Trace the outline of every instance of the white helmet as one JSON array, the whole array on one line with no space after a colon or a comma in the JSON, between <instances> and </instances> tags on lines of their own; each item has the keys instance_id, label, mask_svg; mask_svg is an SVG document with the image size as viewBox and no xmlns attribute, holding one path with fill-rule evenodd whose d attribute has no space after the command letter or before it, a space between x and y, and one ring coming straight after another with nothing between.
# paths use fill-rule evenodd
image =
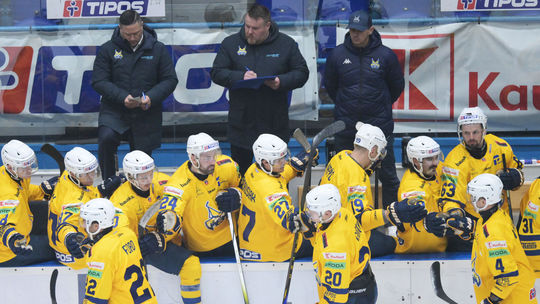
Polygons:
<instances>
[{"instance_id":1,"label":"white helmet","mask_svg":"<svg viewBox=\"0 0 540 304\"><path fill-rule=\"evenodd\" d=\"M485 131L487 127L487 117L479 107L472 107L470 108L464 108L460 114L457 121L457 127L458 137L461 143L462 142L461 135L461 128L463 125L476 124L481 124Z\"/></svg>"},{"instance_id":2,"label":"white helmet","mask_svg":"<svg viewBox=\"0 0 540 304\"><path fill-rule=\"evenodd\" d=\"M220 149L218 141L214 139L209 135L203 132L193 135L191 135L188 137L186 149L191 162L191 154L195 155L196 159L199 160L201 152L202 153ZM197 168L201 165L197 164ZM192 161L192 165L196 166L195 165Z\"/></svg>"},{"instance_id":3,"label":"white helmet","mask_svg":"<svg viewBox=\"0 0 540 304\"><path fill-rule=\"evenodd\" d=\"M368 150L368 156L370 161L374 162L378 160L380 155L383 159L386 155L386 149L387 141L385 136L381 129L375 126L359 122L356 125L357 132L354 140L354 144L364 148ZM371 151L374 146L377 146L377 156L372 159L369 155Z\"/></svg>"},{"instance_id":4,"label":"white helmet","mask_svg":"<svg viewBox=\"0 0 540 304\"><path fill-rule=\"evenodd\" d=\"M140 177L139 175L145 173L153 171L155 167L153 159L143 151L135 150L126 154L123 160L123 170L129 182L140 190L145 191L144 187L141 188ZM146 186L151 182L151 178L149 182L145 183ZM150 173L147 175L150 176Z\"/></svg>"},{"instance_id":5,"label":"white helmet","mask_svg":"<svg viewBox=\"0 0 540 304\"><path fill-rule=\"evenodd\" d=\"M1 151L1 158L4 165L8 171L15 179L23 179L30 178L31 174L35 173L38 169L38 165L36 157L34 152L29 146L22 142L14 139L9 141L8 143L4 145Z\"/></svg>"},{"instance_id":6,"label":"white helmet","mask_svg":"<svg viewBox=\"0 0 540 304\"><path fill-rule=\"evenodd\" d=\"M308 192L306 196L306 208L307 208L311 218L316 222L320 221L324 223L330 222L335 216L339 211L342 205L339 191L335 185L331 184L325 184L316 187ZM323 214L327 211L331 211L332 214L331 217L324 221L322 221Z\"/></svg>"},{"instance_id":7,"label":"white helmet","mask_svg":"<svg viewBox=\"0 0 540 304\"><path fill-rule=\"evenodd\" d=\"M114 226L114 221L116 210L112 202L107 199L103 198L97 198L89 201L84 204L80 209L80 217L84 225L86 231L91 239L94 240L94 236L98 234L102 230ZM90 231L91 223L98 222L98 227L96 231L92 232Z\"/></svg>"},{"instance_id":8,"label":"white helmet","mask_svg":"<svg viewBox=\"0 0 540 304\"><path fill-rule=\"evenodd\" d=\"M439 156L440 159L442 159L442 153L439 145L436 141L431 138L427 136L420 136L413 138L409 141L406 149L407 153L407 157L410 163L415 170L424 178L426 178L423 173L423 166L422 162L424 158ZM416 168L414 165L413 159L416 159L420 164L420 168Z\"/></svg>"},{"instance_id":9,"label":"white helmet","mask_svg":"<svg viewBox=\"0 0 540 304\"><path fill-rule=\"evenodd\" d=\"M273 170L273 166L276 160L288 157L288 148L286 143L282 139L275 135L271 134L261 134L257 139L252 146L255 160L259 165L262 170L266 173L271 175ZM263 160L266 160L270 165L270 171L266 171L262 163Z\"/></svg>"},{"instance_id":10,"label":"white helmet","mask_svg":"<svg viewBox=\"0 0 540 304\"><path fill-rule=\"evenodd\" d=\"M467 186L467 191L470 197L470 200L477 212L483 211L490 205L498 204L502 199L501 195L503 190L503 185L500 179L496 175L488 173L484 173L477 176L470 181ZM486 204L482 208L478 208L476 204L480 198L485 198Z\"/></svg>"},{"instance_id":11,"label":"white helmet","mask_svg":"<svg viewBox=\"0 0 540 304\"><path fill-rule=\"evenodd\" d=\"M72 174L77 180L76 182L81 186L80 181L81 176L90 174L94 178L100 174L99 166L96 157L91 153L83 148L79 147L75 147L67 152L64 158L65 167L68 172Z\"/></svg>"}]
</instances>

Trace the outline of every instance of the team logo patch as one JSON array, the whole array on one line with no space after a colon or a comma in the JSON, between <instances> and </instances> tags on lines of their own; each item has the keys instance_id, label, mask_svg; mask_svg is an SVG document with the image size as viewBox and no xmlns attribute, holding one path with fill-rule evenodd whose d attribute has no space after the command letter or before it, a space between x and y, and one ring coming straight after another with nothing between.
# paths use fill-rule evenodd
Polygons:
<instances>
[{"instance_id":1,"label":"team logo patch","mask_svg":"<svg viewBox=\"0 0 540 304\"><path fill-rule=\"evenodd\" d=\"M232 159L225 158L227 159L220 160L216 162L217 165L221 165L233 162L230 160Z\"/></svg>"},{"instance_id":2,"label":"team logo patch","mask_svg":"<svg viewBox=\"0 0 540 304\"><path fill-rule=\"evenodd\" d=\"M115 49L115 51L114 58L117 59L122 59L123 57L122 50L119 51Z\"/></svg>"},{"instance_id":3,"label":"team logo patch","mask_svg":"<svg viewBox=\"0 0 540 304\"><path fill-rule=\"evenodd\" d=\"M346 253L340 253L328 252L324 252L323 255L324 258L328 260L346 260Z\"/></svg>"},{"instance_id":4,"label":"team logo patch","mask_svg":"<svg viewBox=\"0 0 540 304\"><path fill-rule=\"evenodd\" d=\"M207 200L206 205L206 207L208 211L208 218L205 222L206 229L213 230L223 222L225 218L225 214L219 210L215 208L209 206L209 202Z\"/></svg>"},{"instance_id":5,"label":"team logo patch","mask_svg":"<svg viewBox=\"0 0 540 304\"><path fill-rule=\"evenodd\" d=\"M506 248L507 248L507 244L505 240L500 240L502 241L493 241L487 242L485 243L487 248L489 249Z\"/></svg>"},{"instance_id":6,"label":"team logo patch","mask_svg":"<svg viewBox=\"0 0 540 304\"><path fill-rule=\"evenodd\" d=\"M539 206L533 203L531 202L533 201L529 201L527 205L528 209L529 209L534 212L538 212Z\"/></svg>"},{"instance_id":7,"label":"team logo patch","mask_svg":"<svg viewBox=\"0 0 540 304\"><path fill-rule=\"evenodd\" d=\"M379 64L380 59L375 60L372 58L371 57L371 62L370 67L375 70L378 70L380 67L380 62Z\"/></svg>"},{"instance_id":8,"label":"team logo patch","mask_svg":"<svg viewBox=\"0 0 540 304\"><path fill-rule=\"evenodd\" d=\"M180 189L173 187L169 186L165 186L164 188L164 192L165 194L169 194L175 196L179 198L182 196L184 191Z\"/></svg>"},{"instance_id":9,"label":"team logo patch","mask_svg":"<svg viewBox=\"0 0 540 304\"><path fill-rule=\"evenodd\" d=\"M237 55L241 56L245 56L247 55L246 46L243 47L243 48L239 46L238 48Z\"/></svg>"},{"instance_id":10,"label":"team logo patch","mask_svg":"<svg viewBox=\"0 0 540 304\"><path fill-rule=\"evenodd\" d=\"M536 289L534 288L533 287L530 291L529 296L530 300L532 300L536 298Z\"/></svg>"}]
</instances>

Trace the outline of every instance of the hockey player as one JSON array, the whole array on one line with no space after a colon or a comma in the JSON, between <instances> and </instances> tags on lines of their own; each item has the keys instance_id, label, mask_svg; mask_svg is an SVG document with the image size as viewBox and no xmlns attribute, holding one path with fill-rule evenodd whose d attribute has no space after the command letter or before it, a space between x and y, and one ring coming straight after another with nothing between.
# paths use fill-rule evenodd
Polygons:
<instances>
[{"instance_id":1,"label":"hockey player","mask_svg":"<svg viewBox=\"0 0 540 304\"><path fill-rule=\"evenodd\" d=\"M333 184L325 184L314 188L306 195L306 210L294 217L296 224L313 245L313 263L318 286L319 304L336 303L359 304L368 304L375 303L378 295L376 282L369 263L370 259L370 250L368 244L368 238L360 223L348 208L342 207L340 192Z\"/></svg>"},{"instance_id":2,"label":"hockey player","mask_svg":"<svg viewBox=\"0 0 540 304\"><path fill-rule=\"evenodd\" d=\"M39 186L30 184L31 175L37 171L38 167L37 161L34 151L25 144L17 140L11 140L1 148L1 157L3 165L0 169L0 267L8 267L21 266L50 260L54 259L54 254L48 245L47 237L43 235L30 235L33 223L33 215L29 207L29 200L42 200L48 193L47 191L52 189L48 182L44 182ZM49 185L49 189L45 186Z\"/></svg>"},{"instance_id":3,"label":"hockey player","mask_svg":"<svg viewBox=\"0 0 540 304\"><path fill-rule=\"evenodd\" d=\"M467 203L467 195L466 188L468 182L481 173L488 173L497 174L501 180L505 190L511 190L519 188L523 183L522 163L515 157L509 144L504 140L492 134L487 134L487 117L479 107L463 109L457 120L457 131L460 142L446 157L442 170L441 180L442 184L440 201L443 211L448 212L455 218L460 219L453 223L459 223L463 229L457 228L458 233L463 232L460 237L468 241L472 235L472 222L480 216L471 205ZM504 203L502 208L508 212L508 204ZM502 161L505 160L508 170L504 171L505 166Z\"/></svg>"},{"instance_id":4,"label":"hockey player","mask_svg":"<svg viewBox=\"0 0 540 304\"><path fill-rule=\"evenodd\" d=\"M384 158L387 142L383 133L379 128L368 124L363 124L359 122L356 127L357 131L355 138L353 151L344 150L335 155L328 163L320 183L325 184L331 183L339 189L342 199L343 207L348 208L359 220L370 242L371 255L375 257L393 253L397 244L393 238L374 229L387 224L393 224L403 230L403 223L414 223L424 218L427 212L422 202L409 201L407 199L389 204L388 209L374 209L369 176L366 171L374 167Z\"/></svg>"},{"instance_id":5,"label":"hockey player","mask_svg":"<svg viewBox=\"0 0 540 304\"><path fill-rule=\"evenodd\" d=\"M529 191L522 198L520 207L521 215L518 224L518 231L520 240L523 247L537 278L540 278L540 200L540 176L530 185Z\"/></svg>"},{"instance_id":6,"label":"hockey player","mask_svg":"<svg viewBox=\"0 0 540 304\"><path fill-rule=\"evenodd\" d=\"M165 234L168 241L181 239L180 231L182 228L184 246L199 256L232 256L234 251L226 213L234 211L240 207L241 197L241 192L237 187L240 181L240 176L237 164L229 157L220 153L219 143L206 133L201 133L189 136L187 143L187 151L189 160L182 164L170 178L164 189L164 194L157 219L157 227L159 232Z\"/></svg>"},{"instance_id":7,"label":"hockey player","mask_svg":"<svg viewBox=\"0 0 540 304\"><path fill-rule=\"evenodd\" d=\"M139 237L139 243L142 255L147 263L153 263L159 270L181 277L180 293L176 295L171 289L163 292L163 288L167 289L169 285L165 281L167 276L160 276L153 268L149 269L149 279L155 289L156 297L160 303L180 303L180 294L184 303L197 303L201 302L200 284L201 268L198 257L194 256L186 249L177 244L170 242L166 247L164 236L155 230L156 214L148 221L146 228L147 233L139 235L138 223L149 208L163 197L163 189L170 176L155 170L154 160L144 152L136 150L126 154L123 160L123 171L128 180L117 189L111 197L112 203L124 213L129 221L129 226ZM125 225L120 217L119 226ZM161 278L161 282L157 282L156 278ZM176 280L170 284L177 284Z\"/></svg>"},{"instance_id":8,"label":"hockey player","mask_svg":"<svg viewBox=\"0 0 540 304\"><path fill-rule=\"evenodd\" d=\"M467 192L470 197L470 203L475 209L479 217L474 234L474 238L471 257L471 264L473 276L473 284L477 303L485 304L508 303L537 303L535 285L535 276L518 238L516 231L510 218L506 211L501 208L503 184L495 174L483 173L475 177L468 183Z\"/></svg>"},{"instance_id":9,"label":"hockey player","mask_svg":"<svg viewBox=\"0 0 540 304\"><path fill-rule=\"evenodd\" d=\"M85 251L87 239L84 230L79 227L79 213L81 205L92 199L112 194L121 182L119 176L111 177L97 187L94 185L99 175L99 167L96 157L88 151L80 147L75 147L66 153L64 160L66 170L64 171L59 180L49 204L48 230L49 244L55 251L56 257L59 262L74 269L80 269L86 267Z\"/></svg>"},{"instance_id":10,"label":"hockey player","mask_svg":"<svg viewBox=\"0 0 540 304\"><path fill-rule=\"evenodd\" d=\"M307 152L302 152L289 162L287 144L278 136L270 134L261 134L253 144L253 151L256 162L251 165L246 172L242 186L244 196L238 220L240 254L243 260L280 262L289 260L293 243L295 228L291 228L288 218L292 216L295 208L289 195L287 186L289 181L295 177L302 174L304 170ZM296 248L297 257L304 257L311 256L312 248L308 241L303 241L301 237Z\"/></svg>"},{"instance_id":11,"label":"hockey player","mask_svg":"<svg viewBox=\"0 0 540 304\"><path fill-rule=\"evenodd\" d=\"M419 253L444 252L447 246L445 220L439 216L440 208L439 210L438 201L441 187L439 171L440 169L439 162L442 158L442 153L439 144L429 137L425 136L420 136L411 139L407 145L408 168L403 175L398 192L399 199L411 199L415 198L424 202L428 212L427 217L413 225L409 224L403 224L404 230L397 230L397 242L395 253Z\"/></svg>"},{"instance_id":12,"label":"hockey player","mask_svg":"<svg viewBox=\"0 0 540 304\"><path fill-rule=\"evenodd\" d=\"M88 255L88 270L86 282L84 303L143 303L147 304L158 303L147 279L146 270L141 254L136 235L128 226L123 226L113 229L116 210L112 203L108 199L98 198L89 201L80 207L80 216L81 226L85 231L93 244Z\"/></svg>"}]
</instances>

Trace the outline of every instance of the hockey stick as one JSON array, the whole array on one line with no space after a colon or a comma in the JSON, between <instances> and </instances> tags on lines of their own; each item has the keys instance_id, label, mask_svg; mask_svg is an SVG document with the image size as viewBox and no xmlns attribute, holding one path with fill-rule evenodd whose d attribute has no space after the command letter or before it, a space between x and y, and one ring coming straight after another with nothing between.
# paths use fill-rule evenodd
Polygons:
<instances>
[{"instance_id":1,"label":"hockey stick","mask_svg":"<svg viewBox=\"0 0 540 304\"><path fill-rule=\"evenodd\" d=\"M514 221L513 218L512 204L511 203L510 190L505 190L506 194L507 201L509 209L509 214L513 224ZM506 173L508 170L506 162L506 158L504 153L502 153L502 154L503 169Z\"/></svg>"},{"instance_id":2,"label":"hockey stick","mask_svg":"<svg viewBox=\"0 0 540 304\"><path fill-rule=\"evenodd\" d=\"M50 144L46 143L41 146L40 150L44 153L48 155L55 160L60 170L60 175L62 174L65 169L64 158L58 150L53 146Z\"/></svg>"},{"instance_id":3,"label":"hockey stick","mask_svg":"<svg viewBox=\"0 0 540 304\"><path fill-rule=\"evenodd\" d=\"M326 127L317 134L315 136L313 139L313 143L310 150L309 156L304 175L304 182L302 194L301 199L299 205L299 213L303 210L307 193L310 189L311 183L311 170L314 157L316 153L316 149L321 142L328 137L332 135L345 129L345 125L343 121L335 121L335 122ZM286 281L283 298L283 304L287 304L287 300L290 286L296 253L296 249L298 241L299 236L299 232L296 232L294 236L292 250L288 268Z\"/></svg>"},{"instance_id":4,"label":"hockey stick","mask_svg":"<svg viewBox=\"0 0 540 304\"><path fill-rule=\"evenodd\" d=\"M432 263L430 270L431 277L435 292L438 297L447 303L452 304L456 304L458 303L449 298L445 292L442 287L440 268L440 261L436 261Z\"/></svg>"},{"instance_id":5,"label":"hockey stick","mask_svg":"<svg viewBox=\"0 0 540 304\"><path fill-rule=\"evenodd\" d=\"M146 226L148 222L153 216L153 215L157 213L160 207L161 201L159 201L161 200L157 201L147 209L139 221L139 225L138 230L139 228L139 236L141 236L145 232Z\"/></svg>"},{"instance_id":6,"label":"hockey stick","mask_svg":"<svg viewBox=\"0 0 540 304\"><path fill-rule=\"evenodd\" d=\"M293 137L300 143L303 148L305 152L309 152L311 148L311 146L308 141L305 135L301 130L302 129L297 128L293 133Z\"/></svg>"},{"instance_id":7,"label":"hockey stick","mask_svg":"<svg viewBox=\"0 0 540 304\"><path fill-rule=\"evenodd\" d=\"M56 283L58 275L58 269L55 268L52 273L50 281L50 293L51 303L53 304L57 304L56 295Z\"/></svg>"},{"instance_id":8,"label":"hockey stick","mask_svg":"<svg viewBox=\"0 0 540 304\"><path fill-rule=\"evenodd\" d=\"M236 262L240 279L244 302L245 304L249 304L249 300L244 276L240 259L238 246L236 241L236 237L234 229L233 221L232 220L232 216L230 212L227 213L228 218L230 231L232 239L234 250Z\"/></svg>"}]
</instances>

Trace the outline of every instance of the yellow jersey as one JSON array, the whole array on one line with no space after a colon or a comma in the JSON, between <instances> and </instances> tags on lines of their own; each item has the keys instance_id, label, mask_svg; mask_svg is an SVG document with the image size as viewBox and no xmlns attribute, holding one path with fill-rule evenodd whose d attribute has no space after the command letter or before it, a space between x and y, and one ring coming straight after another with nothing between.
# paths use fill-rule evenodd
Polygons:
<instances>
[{"instance_id":1,"label":"yellow jersey","mask_svg":"<svg viewBox=\"0 0 540 304\"><path fill-rule=\"evenodd\" d=\"M503 170L502 154L505 154L506 164L507 168L522 168L522 164L515 156L509 144L504 140L492 134L487 134L484 139L487 145L485 155L480 160L472 157L463 144L459 144L449 153L444 162L442 169L441 181L442 183L441 194L443 211L447 211L454 208L461 208L478 219L479 215L475 210L473 206L468 202L467 187L468 182L478 175L484 173L496 174L499 170ZM505 198L503 205L503 209L508 212L508 205Z\"/></svg>"},{"instance_id":2,"label":"yellow jersey","mask_svg":"<svg viewBox=\"0 0 540 304\"><path fill-rule=\"evenodd\" d=\"M86 281L84 304L94 303L98 304L102 303L117 304L137 303L158 304L155 295L147 279L146 268L141 255L137 237L129 227L123 226L113 230L105 235L93 245L88 254L87 262L88 270Z\"/></svg>"},{"instance_id":3,"label":"yellow jersey","mask_svg":"<svg viewBox=\"0 0 540 304\"><path fill-rule=\"evenodd\" d=\"M228 156L220 155L216 161L214 172L201 181L189 169L189 160L182 164L170 178L164 188L164 196L161 201L160 210L172 210L178 215L182 223L183 237L187 249L197 252L203 252L215 249L231 241L229 226L226 214L219 210L215 201L215 196L220 191L232 187L238 187L240 180L238 165ZM166 240L181 239L180 230L166 236Z\"/></svg>"},{"instance_id":4,"label":"yellow jersey","mask_svg":"<svg viewBox=\"0 0 540 304\"><path fill-rule=\"evenodd\" d=\"M37 185L30 184L30 178L17 182L10 177L4 166L0 166L0 241L0 263L10 260L16 256L8 246L7 241L13 233L19 233L25 236L27 244L30 242L30 233L32 229L33 221L33 215L29 207L29 200L42 200L44 195L40 187Z\"/></svg>"},{"instance_id":5,"label":"yellow jersey","mask_svg":"<svg viewBox=\"0 0 540 304\"><path fill-rule=\"evenodd\" d=\"M149 196L145 197L139 196L133 189L131 184L128 180L118 188L113 194L110 199L116 208L121 209L124 215L126 215L127 223L123 223L123 219L119 218L118 226L127 225L139 236L138 223L148 208L158 201L162 199L164 186L169 179L169 175L159 172L154 172L153 179L149 191ZM152 230L154 230L157 213L147 222L147 227Z\"/></svg>"},{"instance_id":6,"label":"yellow jersey","mask_svg":"<svg viewBox=\"0 0 540 304\"><path fill-rule=\"evenodd\" d=\"M284 170L278 177L271 176L260 169L254 162L245 173L242 186L243 198L238 220L238 230L240 253L243 260L280 262L289 260L293 244L294 235L287 229L286 214L295 210L288 192L287 183L296 176L296 172L287 164ZM296 250L300 248L302 241L300 236Z\"/></svg>"},{"instance_id":7,"label":"yellow jersey","mask_svg":"<svg viewBox=\"0 0 540 304\"><path fill-rule=\"evenodd\" d=\"M100 193L95 186L81 187L72 182L67 171L64 171L60 177L56 186L49 204L49 213L47 229L48 232L49 244L55 252L57 260L61 263L74 269L81 269L86 267L86 257L79 259L74 258L67 249L64 243L67 234L72 233L81 232L87 237L87 232L79 227L79 221L80 207L85 203L92 199L100 197Z\"/></svg>"},{"instance_id":8,"label":"yellow jersey","mask_svg":"<svg viewBox=\"0 0 540 304\"><path fill-rule=\"evenodd\" d=\"M405 231L401 231L397 230L397 236L395 253L420 253L443 252L446 250L447 242L447 238L440 238L431 233L427 232L424 227L424 219L416 222L414 226L408 223L403 224ZM440 212L438 202L441 186L439 174L437 172L433 180L426 180L414 171L408 169L403 175L398 192L398 196L401 200L406 199L417 198L424 201L428 213L433 212ZM440 169L440 164L437 169Z\"/></svg>"},{"instance_id":9,"label":"yellow jersey","mask_svg":"<svg viewBox=\"0 0 540 304\"><path fill-rule=\"evenodd\" d=\"M521 215L521 220L518 226L518 231L521 244L524 249L529 261L535 272L537 278L540 277L540 196L540 178L537 178L531 185L528 192L522 198L520 207Z\"/></svg>"},{"instance_id":10,"label":"yellow jersey","mask_svg":"<svg viewBox=\"0 0 540 304\"><path fill-rule=\"evenodd\" d=\"M320 224L314 235L310 240L313 246L313 264L316 275L316 279L318 287L319 304L336 303L346 303L348 299L348 294L350 282L355 278L363 273L369 265L370 257L370 251L368 243L368 239L361 226L350 210L342 208L324 231Z\"/></svg>"},{"instance_id":11,"label":"yellow jersey","mask_svg":"<svg viewBox=\"0 0 540 304\"><path fill-rule=\"evenodd\" d=\"M517 234L508 214L503 210L499 208L485 223L481 216L476 225L471 257L471 263L473 278L473 284L477 303L488 297L492 293L502 299L502 303L537 303L535 287L535 275L520 244Z\"/></svg>"},{"instance_id":12,"label":"yellow jersey","mask_svg":"<svg viewBox=\"0 0 540 304\"><path fill-rule=\"evenodd\" d=\"M384 222L383 209L374 209L369 176L365 171L350 155L351 150L343 150L334 156L327 165L320 183L321 185L330 183L334 185L339 189L342 203L342 207L349 209L356 216L361 214L361 225L367 236L370 237L370 231L385 224Z\"/></svg>"}]
</instances>

